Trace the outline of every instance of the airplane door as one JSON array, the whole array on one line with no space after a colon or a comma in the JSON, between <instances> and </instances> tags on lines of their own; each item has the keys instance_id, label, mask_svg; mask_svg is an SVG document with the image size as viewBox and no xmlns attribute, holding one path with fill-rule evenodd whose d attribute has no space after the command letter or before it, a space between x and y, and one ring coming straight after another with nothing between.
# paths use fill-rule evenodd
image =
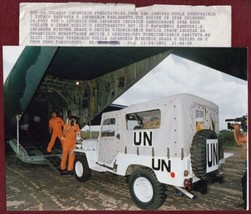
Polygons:
<instances>
[{"instance_id":1,"label":"airplane door","mask_svg":"<svg viewBox=\"0 0 251 214\"><path fill-rule=\"evenodd\" d=\"M120 135L118 127L118 118L112 117L114 118L108 118L104 120L103 121L101 129L101 133L99 141L99 151L98 162L107 164L108 165L112 164L113 161L116 157L119 151L119 141Z\"/></svg>"}]
</instances>

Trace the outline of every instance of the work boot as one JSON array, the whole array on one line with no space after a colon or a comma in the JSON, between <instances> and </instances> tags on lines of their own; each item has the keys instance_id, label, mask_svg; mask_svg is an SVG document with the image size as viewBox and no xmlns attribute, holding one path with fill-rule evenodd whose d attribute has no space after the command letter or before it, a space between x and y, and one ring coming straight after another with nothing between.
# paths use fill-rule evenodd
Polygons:
<instances>
[{"instance_id":1,"label":"work boot","mask_svg":"<svg viewBox=\"0 0 251 214\"><path fill-rule=\"evenodd\" d=\"M65 169L60 169L60 175L64 175L68 174L68 171Z\"/></svg>"},{"instance_id":2,"label":"work boot","mask_svg":"<svg viewBox=\"0 0 251 214\"><path fill-rule=\"evenodd\" d=\"M75 173L73 172L75 171L71 170L66 171L69 173L67 174L73 175Z\"/></svg>"}]
</instances>

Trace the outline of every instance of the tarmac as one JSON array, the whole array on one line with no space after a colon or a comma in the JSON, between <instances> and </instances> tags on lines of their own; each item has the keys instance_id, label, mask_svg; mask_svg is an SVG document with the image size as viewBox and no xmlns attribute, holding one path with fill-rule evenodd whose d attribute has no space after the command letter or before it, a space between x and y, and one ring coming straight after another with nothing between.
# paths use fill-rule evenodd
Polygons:
<instances>
[{"instance_id":1,"label":"tarmac","mask_svg":"<svg viewBox=\"0 0 251 214\"><path fill-rule=\"evenodd\" d=\"M6 207L7 211L76 211L84 210L87 211L139 211L140 209L135 205L130 196L128 185L125 177L120 176L108 173L93 172L90 180L84 183L77 181L73 175L60 175L54 171L47 165L34 165L25 163L18 159L14 153L8 153L6 156ZM239 203L242 203L242 195L241 178L245 170L244 161L240 156L241 153L239 148L235 148L224 152L230 152L234 154L227 159L224 168L224 182L221 184L217 183L209 184L207 194L202 194L198 192L191 191L197 198L191 199L186 196L177 196L173 187L168 187L166 202L157 210L162 211L190 211L194 210L221 211L237 211L243 210Z\"/></svg>"}]
</instances>

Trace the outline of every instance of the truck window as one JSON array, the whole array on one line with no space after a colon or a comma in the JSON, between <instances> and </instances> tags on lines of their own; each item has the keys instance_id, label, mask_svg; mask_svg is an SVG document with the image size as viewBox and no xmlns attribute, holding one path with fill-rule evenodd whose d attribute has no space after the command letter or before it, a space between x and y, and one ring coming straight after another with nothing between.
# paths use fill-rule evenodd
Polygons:
<instances>
[{"instance_id":1,"label":"truck window","mask_svg":"<svg viewBox=\"0 0 251 214\"><path fill-rule=\"evenodd\" d=\"M203 129L204 125L204 112L200 110L196 110L196 131L200 131L199 130Z\"/></svg>"},{"instance_id":2,"label":"truck window","mask_svg":"<svg viewBox=\"0 0 251 214\"><path fill-rule=\"evenodd\" d=\"M102 128L101 137L105 137L110 136L108 137L112 136L115 136L115 129L116 119L114 118L108 118L110 119L105 119L103 122Z\"/></svg>"},{"instance_id":3,"label":"truck window","mask_svg":"<svg viewBox=\"0 0 251 214\"><path fill-rule=\"evenodd\" d=\"M158 128L160 127L161 117L161 113L159 109L155 109L155 110L146 111L127 114L126 115L127 130L148 129Z\"/></svg>"}]
</instances>

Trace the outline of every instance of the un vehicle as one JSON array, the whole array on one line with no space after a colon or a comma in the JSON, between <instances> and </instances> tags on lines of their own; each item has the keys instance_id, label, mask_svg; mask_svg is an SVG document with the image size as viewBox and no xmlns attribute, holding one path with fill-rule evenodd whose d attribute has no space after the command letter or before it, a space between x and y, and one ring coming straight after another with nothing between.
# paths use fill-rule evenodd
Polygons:
<instances>
[{"instance_id":1,"label":"un vehicle","mask_svg":"<svg viewBox=\"0 0 251 214\"><path fill-rule=\"evenodd\" d=\"M156 209L162 205L166 199L166 190L168 185L175 187L179 191L191 198L194 198L193 191L195 187L203 193L207 192L207 183L217 180L223 181L222 165L224 161L223 147L220 139L217 134L219 131L219 111L217 105L209 101L190 94L180 94L170 97L140 104L130 106L118 111L102 113L101 128L98 139L92 139L84 140L76 146L75 153L76 153L75 170L75 176L78 181L84 182L90 179L92 170L102 172L110 172L119 175L128 177L129 190L132 198L136 205L142 209L151 210Z\"/></svg>"}]
</instances>

